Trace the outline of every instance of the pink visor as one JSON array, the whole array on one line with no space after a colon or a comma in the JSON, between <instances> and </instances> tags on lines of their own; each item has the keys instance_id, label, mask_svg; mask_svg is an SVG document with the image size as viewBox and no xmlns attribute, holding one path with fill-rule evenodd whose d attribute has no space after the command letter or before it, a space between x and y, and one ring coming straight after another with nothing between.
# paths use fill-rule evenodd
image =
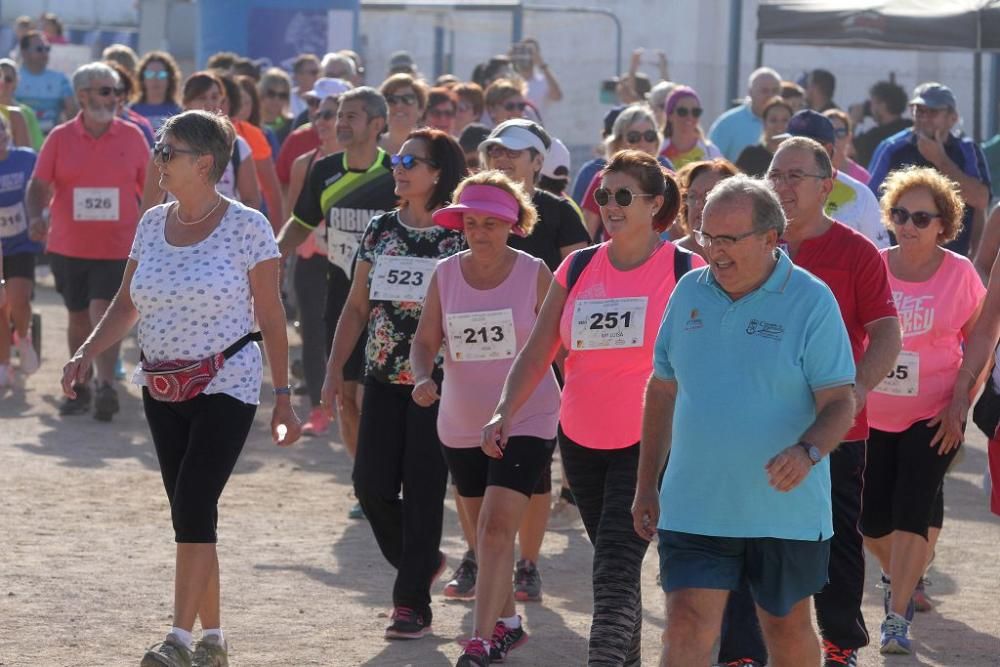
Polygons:
<instances>
[{"instance_id":1,"label":"pink visor","mask_svg":"<svg viewBox=\"0 0 1000 667\"><path fill-rule=\"evenodd\" d=\"M458 202L435 211L433 215L434 223L445 228L460 230L464 229L463 216L467 213L472 213L494 217L506 221L512 225L512 233L519 236L523 236L523 232L515 226L519 218L519 208L517 200L510 194L501 188L489 185L477 184L471 184L462 189Z\"/></svg>"}]
</instances>

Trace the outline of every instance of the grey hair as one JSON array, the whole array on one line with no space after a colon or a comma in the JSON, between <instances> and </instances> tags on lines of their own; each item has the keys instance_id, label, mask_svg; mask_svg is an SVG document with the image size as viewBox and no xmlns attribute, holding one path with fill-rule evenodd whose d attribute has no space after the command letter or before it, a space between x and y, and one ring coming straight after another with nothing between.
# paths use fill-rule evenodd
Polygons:
<instances>
[{"instance_id":1,"label":"grey hair","mask_svg":"<svg viewBox=\"0 0 1000 667\"><path fill-rule=\"evenodd\" d=\"M232 157L236 135L233 125L226 116L199 110L191 110L173 116L166 120L157 134L160 140L167 136L185 144L191 149L197 151L201 155L210 155L213 159L213 167L209 174L210 183L217 183L223 175Z\"/></svg>"},{"instance_id":2,"label":"grey hair","mask_svg":"<svg viewBox=\"0 0 1000 667\"><path fill-rule=\"evenodd\" d=\"M748 78L748 87L752 87L756 80L764 76L770 76L780 83L782 79L779 73L775 69L768 67L760 67L752 72Z\"/></svg>"},{"instance_id":3,"label":"grey hair","mask_svg":"<svg viewBox=\"0 0 1000 667\"><path fill-rule=\"evenodd\" d=\"M659 136L660 132L656 125L656 119L651 109L647 104L639 103L635 103L623 109L616 119L613 125L611 134L606 141L606 147L609 158L612 153L617 151L613 149L613 145L623 143L628 127L638 122L648 121Z\"/></svg>"},{"instance_id":4,"label":"grey hair","mask_svg":"<svg viewBox=\"0 0 1000 667\"><path fill-rule=\"evenodd\" d=\"M330 76L326 74L328 66L335 64L339 65L343 69L337 73L335 78L349 78L355 76L357 72L356 66L353 60L346 56L335 53L327 53L323 58L321 62L321 67L324 76Z\"/></svg>"},{"instance_id":5,"label":"grey hair","mask_svg":"<svg viewBox=\"0 0 1000 667\"><path fill-rule=\"evenodd\" d=\"M0 61L0 69L5 67L14 72L15 77L18 77L18 67L17 63L13 60L9 58L2 58Z\"/></svg>"},{"instance_id":6,"label":"grey hair","mask_svg":"<svg viewBox=\"0 0 1000 667\"><path fill-rule=\"evenodd\" d=\"M109 78L113 79L116 87L120 84L120 78L117 72L108 65L102 62L93 62L81 66L75 70L72 77L72 81L74 92L88 88L94 81Z\"/></svg>"},{"instance_id":7,"label":"grey hair","mask_svg":"<svg viewBox=\"0 0 1000 667\"><path fill-rule=\"evenodd\" d=\"M752 230L760 235L772 229L776 230L779 238L784 232L786 225L786 218L777 195L768 182L753 178L744 174L738 174L719 182L709 193L705 205L706 210L711 205L717 206L724 202L743 201L749 200L751 204Z\"/></svg>"},{"instance_id":8,"label":"grey hair","mask_svg":"<svg viewBox=\"0 0 1000 667\"><path fill-rule=\"evenodd\" d=\"M824 146L818 142L808 137L796 136L784 140L779 146L775 154L779 153L785 150L791 150L796 149L803 150L812 154L819 175L823 178L832 178L834 174L834 168L829 154Z\"/></svg>"},{"instance_id":9,"label":"grey hair","mask_svg":"<svg viewBox=\"0 0 1000 667\"><path fill-rule=\"evenodd\" d=\"M363 104L363 109L369 120L376 118L380 118L387 123L388 115L388 106L384 97L380 92L373 88L368 86L361 86L347 91L339 96L339 104L342 105L346 102L354 100L361 100Z\"/></svg>"}]
</instances>

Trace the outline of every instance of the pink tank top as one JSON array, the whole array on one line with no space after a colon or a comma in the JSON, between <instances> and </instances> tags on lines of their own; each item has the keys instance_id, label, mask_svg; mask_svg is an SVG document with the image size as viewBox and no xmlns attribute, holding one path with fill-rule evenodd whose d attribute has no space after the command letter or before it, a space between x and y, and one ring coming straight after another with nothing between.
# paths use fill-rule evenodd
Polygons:
<instances>
[{"instance_id":1,"label":"pink tank top","mask_svg":"<svg viewBox=\"0 0 1000 667\"><path fill-rule=\"evenodd\" d=\"M444 374L437 425L439 438L444 445L454 448L479 447L482 428L493 415L505 380L517 354L524 346L536 321L537 281L542 261L518 250L512 271L501 284L490 290L475 289L468 284L461 269L461 260L470 250L441 260L436 269L435 278L441 303L445 348ZM550 368L527 402L513 417L509 435L551 439L556 436L560 397L554 374Z\"/></svg>"}]
</instances>

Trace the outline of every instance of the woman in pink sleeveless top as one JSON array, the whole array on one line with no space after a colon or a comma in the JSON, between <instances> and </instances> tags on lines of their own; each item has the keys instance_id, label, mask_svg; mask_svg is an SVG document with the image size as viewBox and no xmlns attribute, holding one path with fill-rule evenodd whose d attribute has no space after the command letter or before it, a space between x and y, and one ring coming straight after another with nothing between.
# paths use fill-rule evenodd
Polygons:
<instances>
[{"instance_id":1,"label":"woman in pink sleeveless top","mask_svg":"<svg viewBox=\"0 0 1000 667\"><path fill-rule=\"evenodd\" d=\"M499 171L486 171L464 180L454 194L458 203L435 212L433 221L442 227L463 230L469 250L442 260L434 271L409 358L415 378L413 401L425 408L440 399L437 427L444 454L459 494L478 532L475 546L478 563L474 632L457 664L472 667L503 659L509 651L528 638L516 613L510 580L515 536L534 488L553 456L560 399L555 377L550 367L522 408L512 414L505 448L481 448L481 426L490 419L515 356L526 344L553 276L542 261L506 245L509 234L528 235L537 218L534 208L524 192ZM435 360L443 345L444 377L440 391L432 376Z\"/></svg>"}]
</instances>

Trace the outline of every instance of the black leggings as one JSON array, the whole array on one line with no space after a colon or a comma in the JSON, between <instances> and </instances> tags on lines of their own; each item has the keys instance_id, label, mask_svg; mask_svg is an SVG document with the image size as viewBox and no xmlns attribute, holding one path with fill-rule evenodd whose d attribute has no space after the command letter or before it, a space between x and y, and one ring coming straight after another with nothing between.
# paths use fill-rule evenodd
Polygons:
<instances>
[{"instance_id":1,"label":"black leggings","mask_svg":"<svg viewBox=\"0 0 1000 667\"><path fill-rule=\"evenodd\" d=\"M169 501L176 543L216 543L217 503L236 464L252 425L257 407L224 394L201 394L191 400L173 403L157 401L143 388L143 404L161 470L161 474Z\"/></svg>"},{"instance_id":2,"label":"black leggings","mask_svg":"<svg viewBox=\"0 0 1000 667\"><path fill-rule=\"evenodd\" d=\"M325 376L327 340L328 331L325 318L326 308L326 275L329 262L323 254L316 254L309 258L298 257L295 262L294 275L294 286L298 308L302 346L302 360L305 383L312 407L317 407L320 403L322 386Z\"/></svg>"}]
</instances>

